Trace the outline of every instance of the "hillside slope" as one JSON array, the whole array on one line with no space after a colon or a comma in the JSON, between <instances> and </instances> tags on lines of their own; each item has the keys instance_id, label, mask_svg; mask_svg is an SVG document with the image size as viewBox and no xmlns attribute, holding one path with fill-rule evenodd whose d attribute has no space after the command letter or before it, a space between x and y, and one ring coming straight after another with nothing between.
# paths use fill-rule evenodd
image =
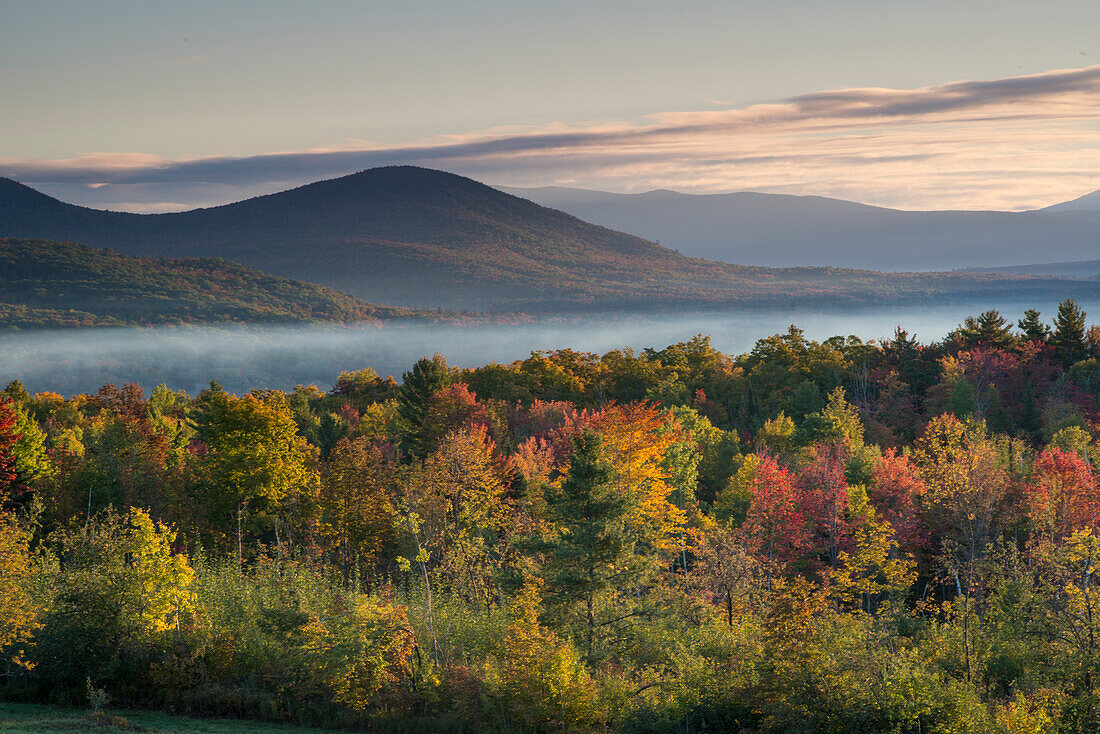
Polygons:
<instances>
[{"instance_id":1,"label":"hillside slope","mask_svg":"<svg viewBox=\"0 0 1100 734\"><path fill-rule=\"evenodd\" d=\"M661 190L638 194L622 194L556 187L504 190L596 223L652 239L688 255L735 263L781 267L798 266L837 266L889 271L935 271L1030 264L1041 258L1070 261L1094 258L1100 247L1100 213L1051 210L1028 212L955 211L902 211L822 197L755 193L689 194Z\"/></svg>"},{"instance_id":2,"label":"hillside slope","mask_svg":"<svg viewBox=\"0 0 1100 734\"><path fill-rule=\"evenodd\" d=\"M0 235L69 239L140 255L222 257L277 275L320 283L374 302L420 307L547 311L612 307L651 308L659 304L789 304L791 300L864 302L886 300L1061 294L1073 288L1094 292L1097 284L1070 286L1061 281L962 274L895 275L831 268L778 269L741 266L688 257L643 239L595 225L456 175L411 166L375 169L229 205L174 214L141 215L106 212L68 205L10 181L0 190Z\"/></svg>"},{"instance_id":3,"label":"hillside slope","mask_svg":"<svg viewBox=\"0 0 1100 734\"><path fill-rule=\"evenodd\" d=\"M326 287L270 276L222 259L157 259L127 256L74 243L0 238L0 327L16 328L169 323L268 322L367 322L416 316L407 310L372 305Z\"/></svg>"}]
</instances>

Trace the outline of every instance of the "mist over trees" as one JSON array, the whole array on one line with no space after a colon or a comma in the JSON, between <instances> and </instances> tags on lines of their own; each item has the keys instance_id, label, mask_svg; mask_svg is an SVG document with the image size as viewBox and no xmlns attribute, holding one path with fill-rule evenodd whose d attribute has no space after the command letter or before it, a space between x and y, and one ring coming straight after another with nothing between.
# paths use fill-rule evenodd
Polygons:
<instances>
[{"instance_id":1,"label":"mist over trees","mask_svg":"<svg viewBox=\"0 0 1100 734\"><path fill-rule=\"evenodd\" d=\"M197 393L125 384L67 398L11 382L0 396L0 695L10 699L78 704L95 690L117 705L380 731L699 731L1090 732L1100 724L1100 601L1090 581L1099 546L1100 330L1069 300L1051 315L1030 311L1015 325L993 310L966 319L941 342L921 343L902 328L880 343L843 335L816 342L795 326L759 341L745 355L722 354L702 335L657 350L540 351L516 362L455 369L442 354L418 360L398 381L350 364L327 392L312 386L234 394L214 382Z\"/></svg>"}]
</instances>

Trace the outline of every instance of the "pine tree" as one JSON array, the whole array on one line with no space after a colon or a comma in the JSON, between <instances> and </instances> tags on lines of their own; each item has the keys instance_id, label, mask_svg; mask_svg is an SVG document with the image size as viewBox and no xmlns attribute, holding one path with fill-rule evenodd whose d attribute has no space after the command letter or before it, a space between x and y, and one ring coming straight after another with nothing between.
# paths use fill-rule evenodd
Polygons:
<instances>
[{"instance_id":1,"label":"pine tree","mask_svg":"<svg viewBox=\"0 0 1100 734\"><path fill-rule=\"evenodd\" d=\"M1050 336L1050 327L1044 324L1040 320L1040 311L1033 309L1028 309L1017 323L1018 328L1020 329L1024 340L1045 342Z\"/></svg>"},{"instance_id":2,"label":"pine tree","mask_svg":"<svg viewBox=\"0 0 1100 734\"><path fill-rule=\"evenodd\" d=\"M547 585L547 600L562 609L567 609L579 601L582 606L585 648L590 659L594 651L598 600L606 593L627 584L633 576L633 544L626 524L632 509L628 498L616 491L613 467L603 451L601 438L596 433L587 432L574 439L575 450L568 475L559 487L550 487L547 492L548 515L555 528L546 545L548 553L544 574Z\"/></svg>"},{"instance_id":3,"label":"pine tree","mask_svg":"<svg viewBox=\"0 0 1100 734\"><path fill-rule=\"evenodd\" d=\"M397 395L398 413L400 419L401 441L402 448L411 455L419 457L424 453L421 440L420 431L433 396L441 389L449 385L451 381L451 374L443 357L438 354L431 359L424 357L417 361L411 371L403 374L403 381Z\"/></svg>"},{"instance_id":4,"label":"pine tree","mask_svg":"<svg viewBox=\"0 0 1100 734\"><path fill-rule=\"evenodd\" d=\"M1086 353L1085 330L1086 313L1071 299L1067 299L1059 304L1058 313L1054 321L1055 329L1050 341L1054 347L1056 355L1067 367L1084 358Z\"/></svg>"},{"instance_id":5,"label":"pine tree","mask_svg":"<svg viewBox=\"0 0 1100 734\"><path fill-rule=\"evenodd\" d=\"M1001 348L1009 348L1015 345L1017 339L1011 332L1011 325L997 310L989 310L976 317L970 316L966 317L963 324L956 329L955 334L962 338L968 345L982 345Z\"/></svg>"}]
</instances>

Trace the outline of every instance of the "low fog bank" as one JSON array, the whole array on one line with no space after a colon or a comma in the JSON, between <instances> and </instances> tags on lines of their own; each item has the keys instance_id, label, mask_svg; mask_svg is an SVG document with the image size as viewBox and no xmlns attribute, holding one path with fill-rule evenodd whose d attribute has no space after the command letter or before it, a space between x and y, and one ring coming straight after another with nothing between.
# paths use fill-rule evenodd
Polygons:
<instances>
[{"instance_id":1,"label":"low fog bank","mask_svg":"<svg viewBox=\"0 0 1100 734\"><path fill-rule=\"evenodd\" d=\"M174 327L65 330L8 333L0 336L0 386L18 378L33 392L52 390L66 395L97 390L102 384L135 382L147 388L163 383L195 393L215 379L233 393L260 387L290 389L299 384L314 384L328 390L340 371L371 367L383 376L391 374L398 378L421 356L443 353L452 365L466 367L525 358L531 351L565 348L602 353L615 348L661 348L700 333L711 335L715 348L735 355L749 350L758 339L786 330L792 323L805 330L808 337L819 340L838 334L857 336L865 340L888 337L899 324L925 342L940 339L967 316L985 309L962 305L877 308L858 311L787 310L714 312L625 319L591 319L517 325L406 325L381 328L335 327ZM1056 312L1056 303L992 304L1015 322L1029 306L1039 308L1048 322ZM1100 317L1100 302L1080 304L1094 315Z\"/></svg>"}]
</instances>

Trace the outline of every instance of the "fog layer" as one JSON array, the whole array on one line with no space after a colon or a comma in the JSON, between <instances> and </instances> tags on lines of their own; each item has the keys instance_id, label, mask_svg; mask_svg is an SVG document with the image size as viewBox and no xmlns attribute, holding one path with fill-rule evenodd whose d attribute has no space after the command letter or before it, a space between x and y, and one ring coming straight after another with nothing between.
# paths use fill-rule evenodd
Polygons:
<instances>
[{"instance_id":1,"label":"fog layer","mask_svg":"<svg viewBox=\"0 0 1100 734\"><path fill-rule=\"evenodd\" d=\"M12 333L0 336L0 385L18 378L33 392L49 390L68 395L96 389L106 383L136 382L147 388L163 383L195 392L216 379L228 390L242 392L259 387L289 389L300 383L329 388L340 371L371 367L383 376L391 374L398 378L421 356L443 353L451 365L467 367L525 358L531 351L564 348L601 353L617 348L661 348L700 333L711 335L714 347L731 355L749 351L758 339L786 330L791 323L805 330L808 337L819 340L835 335L855 335L865 340L889 337L898 324L925 342L940 339L967 316L985 308L962 305L936 307L898 307L835 312L786 310L713 312L626 319L593 319L518 325L343 327L172 327L66 330ZM1039 308L1048 322L1054 315L1056 303L1016 304L990 304L1015 322L1029 306ZM1100 303L1081 303L1085 309L1100 314Z\"/></svg>"}]
</instances>

